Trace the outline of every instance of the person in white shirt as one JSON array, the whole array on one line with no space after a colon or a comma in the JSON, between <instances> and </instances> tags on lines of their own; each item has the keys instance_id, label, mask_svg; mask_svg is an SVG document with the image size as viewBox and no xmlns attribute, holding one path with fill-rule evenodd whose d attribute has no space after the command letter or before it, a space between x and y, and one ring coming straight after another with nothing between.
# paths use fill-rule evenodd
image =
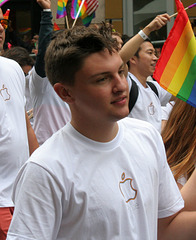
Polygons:
<instances>
[{"instance_id":1,"label":"person in white shirt","mask_svg":"<svg viewBox=\"0 0 196 240\"><path fill-rule=\"evenodd\" d=\"M13 197L15 204L15 210L8 234L7 240L35 239L52 240L68 239L81 240L92 239L109 240L113 239L156 240L158 235L159 239L195 239L196 229L196 215L189 212L183 212L184 202L166 160L165 151L161 137L157 130L148 123L137 119L125 118L129 111L128 106L129 90L127 81L125 77L125 66L116 49L116 45L95 30L83 26L61 32L51 41L45 55L46 73L55 90L62 100L69 104L72 115L71 121L45 142L30 158L20 171L15 183ZM189 228L181 227L184 223L188 223ZM140 39L139 34L135 38Z\"/></svg>"},{"instance_id":2,"label":"person in white shirt","mask_svg":"<svg viewBox=\"0 0 196 240\"><path fill-rule=\"evenodd\" d=\"M8 49L1 55L3 56L14 60L19 63L25 75L25 94L26 102L25 109L27 112L29 117L29 115L31 115L30 120L31 125L33 126L33 114L31 114L33 111L32 107L32 103L30 95L29 86L29 80L31 73L32 68L34 65L34 60L30 55L29 57L29 53L25 48L18 46L17 47L13 47L9 49Z\"/></svg>"},{"instance_id":3,"label":"person in white shirt","mask_svg":"<svg viewBox=\"0 0 196 240\"><path fill-rule=\"evenodd\" d=\"M37 0L38 4L42 7L40 27L39 36L38 53L36 59L35 67L33 67L30 77L30 82L29 86L32 104L33 106L33 116L34 118L33 127L40 146L54 133L70 121L71 117L70 110L68 104L63 101L56 93L50 83L45 73L45 69L44 57L46 49L50 41L53 30L51 6L51 0Z\"/></svg>"},{"instance_id":4,"label":"person in white shirt","mask_svg":"<svg viewBox=\"0 0 196 240\"><path fill-rule=\"evenodd\" d=\"M162 115L162 111L161 106L165 106L171 99L172 95L161 87L156 81L152 81L151 80L149 84L149 78L153 73L155 69L156 63L158 59L156 56L155 50L152 44L149 40L145 40L140 46L138 50L135 54L129 61L129 70L127 79L129 83L130 91L132 87L133 81L136 83L138 90L138 96L136 101L132 109L129 114L130 117L140 119L149 122L161 133ZM151 83L156 88L157 94L152 89L149 85Z\"/></svg>"},{"instance_id":5,"label":"person in white shirt","mask_svg":"<svg viewBox=\"0 0 196 240\"><path fill-rule=\"evenodd\" d=\"M10 59L0 56L0 127L0 196L0 239L2 240L6 239L6 235L8 230L14 208L14 204L11 197L14 180L20 168L25 162L29 156L38 146L38 144L34 133L25 110L25 75L18 63ZM5 37L5 28L9 25L0 21L0 48L3 48L3 44ZM0 8L0 19L3 20L3 14Z\"/></svg>"}]
</instances>

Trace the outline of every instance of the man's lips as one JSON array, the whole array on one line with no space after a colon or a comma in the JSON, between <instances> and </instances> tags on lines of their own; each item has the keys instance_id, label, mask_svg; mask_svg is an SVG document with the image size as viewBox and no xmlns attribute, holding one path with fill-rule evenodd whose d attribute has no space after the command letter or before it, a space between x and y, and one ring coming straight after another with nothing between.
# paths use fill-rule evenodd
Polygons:
<instances>
[{"instance_id":1,"label":"man's lips","mask_svg":"<svg viewBox=\"0 0 196 240\"><path fill-rule=\"evenodd\" d=\"M123 97L120 97L117 99L111 102L112 104L117 103L122 103L126 102L127 97L125 96L121 96Z\"/></svg>"}]
</instances>

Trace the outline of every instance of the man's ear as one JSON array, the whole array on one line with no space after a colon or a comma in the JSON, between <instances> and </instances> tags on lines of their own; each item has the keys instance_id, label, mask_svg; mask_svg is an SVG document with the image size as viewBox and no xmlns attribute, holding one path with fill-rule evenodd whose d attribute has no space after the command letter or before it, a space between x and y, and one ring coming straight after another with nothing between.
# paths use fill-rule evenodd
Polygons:
<instances>
[{"instance_id":1,"label":"man's ear","mask_svg":"<svg viewBox=\"0 0 196 240\"><path fill-rule=\"evenodd\" d=\"M62 84L63 83L56 83L55 85L54 83L54 87L53 85L55 91L58 95L64 102L71 103L75 100L74 99L72 95L72 93L70 89L71 88L67 86Z\"/></svg>"},{"instance_id":2,"label":"man's ear","mask_svg":"<svg viewBox=\"0 0 196 240\"><path fill-rule=\"evenodd\" d=\"M129 62L131 63L129 64L135 64L136 62L137 57L136 56L132 56L134 57L130 58Z\"/></svg>"}]
</instances>

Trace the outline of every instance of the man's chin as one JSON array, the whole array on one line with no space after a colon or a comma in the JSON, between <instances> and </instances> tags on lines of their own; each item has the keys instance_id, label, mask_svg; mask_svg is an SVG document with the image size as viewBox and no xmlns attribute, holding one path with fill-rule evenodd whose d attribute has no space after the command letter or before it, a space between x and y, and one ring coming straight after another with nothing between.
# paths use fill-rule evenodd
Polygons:
<instances>
[{"instance_id":1,"label":"man's chin","mask_svg":"<svg viewBox=\"0 0 196 240\"><path fill-rule=\"evenodd\" d=\"M123 113L118 115L116 119L117 121L122 119L128 116L129 112L130 111L126 111Z\"/></svg>"}]
</instances>

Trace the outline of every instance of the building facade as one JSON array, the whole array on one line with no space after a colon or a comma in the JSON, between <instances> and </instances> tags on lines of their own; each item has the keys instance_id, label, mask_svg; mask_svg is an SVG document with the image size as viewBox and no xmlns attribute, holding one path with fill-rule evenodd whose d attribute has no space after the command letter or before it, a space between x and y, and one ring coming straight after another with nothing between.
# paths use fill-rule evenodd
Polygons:
<instances>
[{"instance_id":1,"label":"building facade","mask_svg":"<svg viewBox=\"0 0 196 240\"><path fill-rule=\"evenodd\" d=\"M176 11L175 6L175 1L173 0L128 0L99 0L99 6L96 12L96 16L94 20L93 18L93 23L109 22L113 25L115 30L123 34L127 34L131 36L135 34L142 28L150 22L156 15L161 14L166 12L170 15ZM31 35L31 38L35 34L39 32L40 15L41 9L35 0L9 0L2 7L4 13L9 7L10 11L10 20L11 20L13 29L19 33L22 36L27 33ZM68 20L69 26L67 26L65 19L56 19L57 4L57 0L51 0L53 17L53 22L56 22L59 26L61 28L71 27L74 20L71 19L70 14L71 4L71 0L68 0L67 10ZM174 18L172 18L172 21L164 28L155 33L154 32L153 40L164 40L167 36L172 26L173 26ZM186 11L192 23L196 18L196 7ZM193 0L182 0L185 7L193 4ZM81 24L80 17L75 24Z\"/></svg>"}]
</instances>

